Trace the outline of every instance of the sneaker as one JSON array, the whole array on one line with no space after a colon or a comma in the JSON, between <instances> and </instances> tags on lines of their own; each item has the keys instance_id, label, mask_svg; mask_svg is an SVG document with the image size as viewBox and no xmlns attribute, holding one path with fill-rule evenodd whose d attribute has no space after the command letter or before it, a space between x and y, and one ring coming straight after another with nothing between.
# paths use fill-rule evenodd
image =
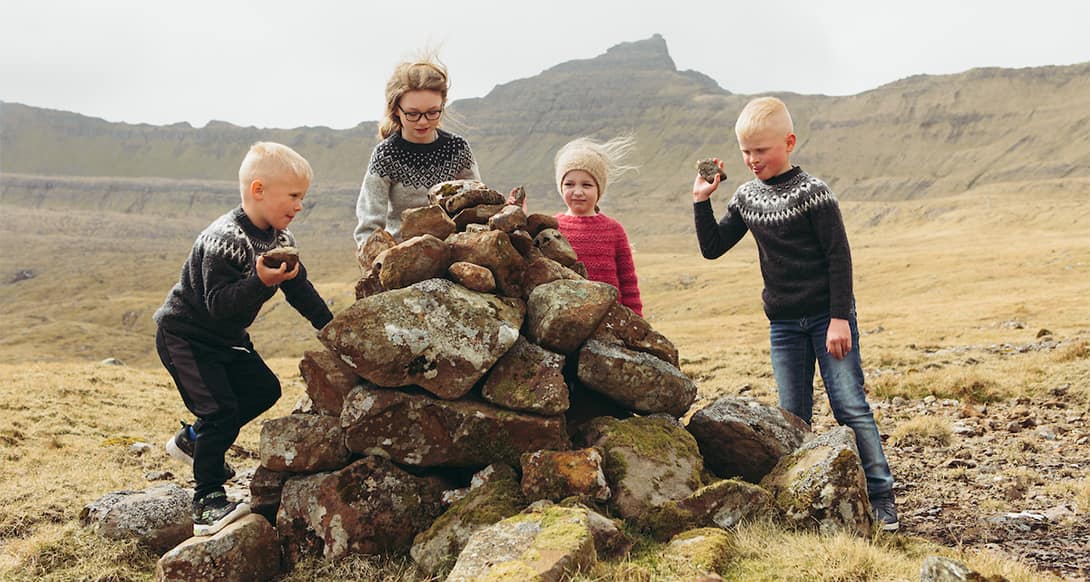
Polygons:
<instances>
[{"instance_id":1,"label":"sneaker","mask_svg":"<svg viewBox=\"0 0 1090 582\"><path fill-rule=\"evenodd\" d=\"M893 494L870 499L874 521L878 524L881 530L890 532L899 530L899 522Z\"/></svg>"},{"instance_id":2,"label":"sneaker","mask_svg":"<svg viewBox=\"0 0 1090 582\"><path fill-rule=\"evenodd\" d=\"M234 521L250 513L250 508L248 504L242 502L230 501L225 493L221 491L216 491L203 497L199 500L194 500L192 515L194 526L193 532L195 536L209 536L215 534Z\"/></svg>"},{"instance_id":3,"label":"sneaker","mask_svg":"<svg viewBox=\"0 0 1090 582\"><path fill-rule=\"evenodd\" d=\"M190 433L191 425L181 421L182 427L178 432L165 443L165 449L169 456L192 467L194 461L193 457L195 444L194 439L190 437ZM235 470L225 461L224 466L225 480L230 480L234 478L236 474Z\"/></svg>"}]
</instances>

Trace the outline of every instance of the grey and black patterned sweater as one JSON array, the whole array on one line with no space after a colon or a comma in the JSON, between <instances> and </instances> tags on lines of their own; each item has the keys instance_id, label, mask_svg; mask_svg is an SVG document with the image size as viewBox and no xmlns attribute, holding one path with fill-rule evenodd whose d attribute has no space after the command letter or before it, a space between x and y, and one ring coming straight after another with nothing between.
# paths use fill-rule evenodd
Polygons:
<instances>
[{"instance_id":1,"label":"grey and black patterned sweater","mask_svg":"<svg viewBox=\"0 0 1090 582\"><path fill-rule=\"evenodd\" d=\"M428 189L440 182L459 179L480 179L478 168L469 145L464 138L439 129L437 139L429 144L418 144L405 140L398 132L378 143L373 152L361 188L356 207L358 223L353 235L358 247L377 229L383 228L400 240L401 214L404 210L428 205Z\"/></svg>"},{"instance_id":2,"label":"grey and black patterned sweater","mask_svg":"<svg viewBox=\"0 0 1090 582\"><path fill-rule=\"evenodd\" d=\"M726 214L717 224L710 201L694 203L695 226L703 257L710 259L717 258L734 246L748 231L752 232L757 243L764 288L762 296L766 315L770 320L799 318L828 312L832 318L848 319L853 307L852 268L850 250L837 199L825 183L796 167L767 181L755 179L741 185L729 201Z\"/></svg>"},{"instance_id":3,"label":"grey and black patterned sweater","mask_svg":"<svg viewBox=\"0 0 1090 582\"><path fill-rule=\"evenodd\" d=\"M270 229L264 231L255 226L240 206L214 221L198 236L182 269L179 282L173 287L163 305L154 313L153 318L163 328L178 335L212 345L245 346L249 340L246 330L256 318L263 304L275 294L277 287L267 287L256 274L256 256L279 246L295 246L291 231ZM305 267L300 263L298 276L279 285L290 304L318 330L333 318L329 308L308 279Z\"/></svg>"}]
</instances>

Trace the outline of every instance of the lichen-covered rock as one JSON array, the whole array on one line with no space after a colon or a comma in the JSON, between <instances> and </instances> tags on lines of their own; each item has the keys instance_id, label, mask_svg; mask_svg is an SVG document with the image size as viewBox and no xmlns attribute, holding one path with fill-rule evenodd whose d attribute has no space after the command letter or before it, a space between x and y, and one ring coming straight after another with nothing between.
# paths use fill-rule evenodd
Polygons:
<instances>
[{"instance_id":1,"label":"lichen-covered rock","mask_svg":"<svg viewBox=\"0 0 1090 582\"><path fill-rule=\"evenodd\" d=\"M516 205L506 205L497 213L488 219L488 224L491 229L499 230L508 233L525 228L526 224L526 216L522 208Z\"/></svg>"},{"instance_id":2,"label":"lichen-covered rock","mask_svg":"<svg viewBox=\"0 0 1090 582\"><path fill-rule=\"evenodd\" d=\"M495 290L496 286L496 281L491 271L485 267L462 261L458 261L451 264L449 268L449 274L453 280L471 290L481 292L491 292Z\"/></svg>"},{"instance_id":3,"label":"lichen-covered rock","mask_svg":"<svg viewBox=\"0 0 1090 582\"><path fill-rule=\"evenodd\" d=\"M503 204L484 204L463 209L453 216L453 220L459 230L464 230L469 224L478 224L487 225L490 218L500 212L506 206Z\"/></svg>"},{"instance_id":4,"label":"lichen-covered rock","mask_svg":"<svg viewBox=\"0 0 1090 582\"><path fill-rule=\"evenodd\" d=\"M460 467L481 467L495 462L516 466L522 453L542 449L562 450L570 448L563 417L545 417L500 409L485 403L464 400L447 401L390 390L375 390L359 387L349 395L341 419L346 435L345 442L350 450L363 454L381 455L404 465Z\"/></svg>"},{"instance_id":5,"label":"lichen-covered rock","mask_svg":"<svg viewBox=\"0 0 1090 582\"><path fill-rule=\"evenodd\" d=\"M1007 578L1000 575L985 576L976 572L962 563L945 557L932 555L924 559L920 574L920 582L1007 582Z\"/></svg>"},{"instance_id":6,"label":"lichen-covered rock","mask_svg":"<svg viewBox=\"0 0 1090 582\"><path fill-rule=\"evenodd\" d=\"M790 523L802 528L815 529L822 533L845 532L864 536L869 533L872 519L869 510L865 478L860 462L853 432L850 428L841 426L806 442L793 453L782 458L760 484L773 495L777 505Z\"/></svg>"},{"instance_id":7,"label":"lichen-covered rock","mask_svg":"<svg viewBox=\"0 0 1090 582\"><path fill-rule=\"evenodd\" d=\"M731 534L717 528L699 528L680 533L671 539L663 551L664 557L668 560L706 571L716 572L724 570L730 561L733 544Z\"/></svg>"},{"instance_id":8,"label":"lichen-covered rock","mask_svg":"<svg viewBox=\"0 0 1090 582\"><path fill-rule=\"evenodd\" d=\"M617 299L619 290L609 284L585 280L557 280L537 286L530 294L527 304L527 329L529 337L540 346L562 354L573 354L593 332Z\"/></svg>"},{"instance_id":9,"label":"lichen-covered rock","mask_svg":"<svg viewBox=\"0 0 1090 582\"><path fill-rule=\"evenodd\" d=\"M383 252L379 277L382 287L387 290L400 289L422 281L444 276L451 262L450 248L443 240L428 234L408 239L402 243Z\"/></svg>"},{"instance_id":10,"label":"lichen-covered rock","mask_svg":"<svg viewBox=\"0 0 1090 582\"><path fill-rule=\"evenodd\" d=\"M443 240L455 232L457 228L454 222L440 206L434 205L407 209L401 213L401 236L406 242L414 237L427 234Z\"/></svg>"},{"instance_id":11,"label":"lichen-covered rock","mask_svg":"<svg viewBox=\"0 0 1090 582\"><path fill-rule=\"evenodd\" d=\"M606 396L634 411L645 414L666 413L680 418L688 409L696 397L696 385L677 368L658 358L647 353L630 350L619 344L610 344L595 340L588 340L580 350L578 357L578 378L585 386Z\"/></svg>"},{"instance_id":12,"label":"lichen-covered rock","mask_svg":"<svg viewBox=\"0 0 1090 582\"><path fill-rule=\"evenodd\" d=\"M344 446L344 432L340 425L339 417L309 414L294 414L266 421L261 427L259 451L262 466L273 471L285 471L299 473L308 473L338 469L347 465L352 453Z\"/></svg>"},{"instance_id":13,"label":"lichen-covered rock","mask_svg":"<svg viewBox=\"0 0 1090 582\"><path fill-rule=\"evenodd\" d=\"M460 554L446 582L466 582L482 580L531 580L545 582L557 582L566 579L580 569L592 566L597 560L587 512L582 510L553 506L545 509L516 515L475 533Z\"/></svg>"},{"instance_id":14,"label":"lichen-covered rock","mask_svg":"<svg viewBox=\"0 0 1090 582\"><path fill-rule=\"evenodd\" d=\"M702 178L708 183L712 183L717 173L720 177L721 181L727 180L727 173L717 165L713 158L707 158L696 161L696 167L697 171Z\"/></svg>"},{"instance_id":15,"label":"lichen-covered rock","mask_svg":"<svg viewBox=\"0 0 1090 582\"><path fill-rule=\"evenodd\" d=\"M435 478L416 477L399 468L388 460L378 457L365 457L338 471L291 478L284 486L280 509L277 515L277 528L284 550L284 558L292 565L308 555L321 555L328 559L341 558L349 554L371 554L408 551L415 535L427 528L442 511L441 496L444 484Z\"/></svg>"},{"instance_id":16,"label":"lichen-covered rock","mask_svg":"<svg viewBox=\"0 0 1090 582\"><path fill-rule=\"evenodd\" d=\"M463 209L480 205L502 205L505 201L504 196L479 181L473 180L452 180L438 183L431 187L428 192L430 204L441 206L450 216L454 216Z\"/></svg>"},{"instance_id":17,"label":"lichen-covered rock","mask_svg":"<svg viewBox=\"0 0 1090 582\"><path fill-rule=\"evenodd\" d=\"M489 230L481 233L458 233L449 237L447 241L450 246L452 261L462 261L489 268L492 272L500 293L508 297L522 297L522 280L525 267L525 259L511 243L509 236L504 232L496 230Z\"/></svg>"},{"instance_id":18,"label":"lichen-covered rock","mask_svg":"<svg viewBox=\"0 0 1090 582\"><path fill-rule=\"evenodd\" d=\"M271 523L275 523L283 486L294 474L286 471L273 471L259 465L256 469L250 481L250 509L252 513L262 515Z\"/></svg>"},{"instance_id":19,"label":"lichen-covered rock","mask_svg":"<svg viewBox=\"0 0 1090 582\"><path fill-rule=\"evenodd\" d=\"M692 436L674 420L660 415L619 420L605 417L594 419L583 428L583 442L602 451L605 462L605 475L613 493L610 504L616 514L639 524L655 509L671 501L679 501L691 495L702 486L701 477L703 466L696 443Z\"/></svg>"},{"instance_id":20,"label":"lichen-covered rock","mask_svg":"<svg viewBox=\"0 0 1090 582\"><path fill-rule=\"evenodd\" d=\"M525 508L526 502L520 490L518 478L514 470L506 465L491 465L480 473L487 474L480 478L475 476L473 485L466 496L452 504L429 528L415 537L410 554L415 563L430 576L444 575L452 568L457 557L473 534L502 520L517 514Z\"/></svg>"},{"instance_id":21,"label":"lichen-covered rock","mask_svg":"<svg viewBox=\"0 0 1090 582\"><path fill-rule=\"evenodd\" d=\"M675 367L679 365L677 348L667 338L653 329L649 323L626 306L619 304L614 304L593 334L591 338L608 343L620 343L630 349L651 354Z\"/></svg>"},{"instance_id":22,"label":"lichen-covered rock","mask_svg":"<svg viewBox=\"0 0 1090 582\"><path fill-rule=\"evenodd\" d=\"M527 216L527 225L526 230L532 237L536 237L543 229L559 229L558 219L554 215L550 215L538 213L534 213Z\"/></svg>"},{"instance_id":23,"label":"lichen-covered rock","mask_svg":"<svg viewBox=\"0 0 1090 582\"><path fill-rule=\"evenodd\" d=\"M311 400L313 409L318 413L331 416L340 416L344 398L353 388L361 383L361 379L353 370L327 350L307 350L304 354L299 366L300 372L306 386L306 391Z\"/></svg>"},{"instance_id":24,"label":"lichen-covered rock","mask_svg":"<svg viewBox=\"0 0 1090 582\"><path fill-rule=\"evenodd\" d=\"M559 505L586 511L589 519L589 524L594 541L596 553L599 559L606 559L619 557L627 554L634 545L636 540L624 532L624 521L617 519L611 519L585 505L573 497L561 501ZM534 504L539 505L546 502L539 501Z\"/></svg>"},{"instance_id":25,"label":"lichen-covered rock","mask_svg":"<svg viewBox=\"0 0 1090 582\"><path fill-rule=\"evenodd\" d=\"M549 416L561 414L569 408L568 388L563 375L565 357L535 345L520 336L513 347L493 366L482 389L482 396L488 401L505 408Z\"/></svg>"},{"instance_id":26,"label":"lichen-covered rock","mask_svg":"<svg viewBox=\"0 0 1090 582\"><path fill-rule=\"evenodd\" d=\"M79 514L80 523L107 539L120 540L133 539L157 552L163 552L191 536L193 529L191 514L192 490L184 489L173 483L166 483L138 491L126 490L109 493L85 506Z\"/></svg>"},{"instance_id":27,"label":"lichen-covered rock","mask_svg":"<svg viewBox=\"0 0 1090 582\"><path fill-rule=\"evenodd\" d=\"M156 566L156 582L260 582L272 579L280 574L280 548L275 530L264 517L250 514L232 523L213 536L194 537L185 541L162 556Z\"/></svg>"},{"instance_id":28,"label":"lichen-covered rock","mask_svg":"<svg viewBox=\"0 0 1090 582\"><path fill-rule=\"evenodd\" d=\"M586 279L577 273L555 261L539 254L528 260L522 282L524 297L528 298L534 289L543 284L562 279L575 280Z\"/></svg>"},{"instance_id":29,"label":"lichen-covered rock","mask_svg":"<svg viewBox=\"0 0 1090 582\"><path fill-rule=\"evenodd\" d=\"M521 458L522 474L521 488L528 501L535 501L545 499L557 501L570 497L585 497L600 501L607 501L611 494L603 469L604 462L599 451L593 448L568 451L555 451L541 450L523 454Z\"/></svg>"},{"instance_id":30,"label":"lichen-covered rock","mask_svg":"<svg viewBox=\"0 0 1090 582\"><path fill-rule=\"evenodd\" d=\"M744 521L774 520L778 518L778 511L770 493L759 486L742 481L732 479L719 481L699 489L689 496L678 501L670 501L652 511L644 522L657 540L668 539L687 529L695 527L717 527L729 530Z\"/></svg>"},{"instance_id":31,"label":"lichen-covered rock","mask_svg":"<svg viewBox=\"0 0 1090 582\"><path fill-rule=\"evenodd\" d=\"M518 301L472 291L445 279L432 279L408 287L365 298L337 314L319 333L319 339L362 377L380 386L395 387L416 384L442 398L454 399L465 395L496 361L515 344L523 319L523 305Z\"/></svg>"},{"instance_id":32,"label":"lichen-covered rock","mask_svg":"<svg viewBox=\"0 0 1090 582\"><path fill-rule=\"evenodd\" d=\"M567 267L571 266L578 260L578 256L570 243L559 230L550 228L540 231L534 238L534 245L541 251L543 255Z\"/></svg>"},{"instance_id":33,"label":"lichen-covered rock","mask_svg":"<svg viewBox=\"0 0 1090 582\"><path fill-rule=\"evenodd\" d=\"M721 477L739 476L748 481L758 483L775 465L783 456L796 450L810 433L809 426L800 418L780 407L764 405L752 399L727 396L718 399L710 405L693 414L688 424L688 429L696 438L704 457L705 466Z\"/></svg>"},{"instance_id":34,"label":"lichen-covered rock","mask_svg":"<svg viewBox=\"0 0 1090 582\"><path fill-rule=\"evenodd\" d=\"M384 292L385 290L382 286L380 279L381 266L380 265L368 272L358 280L354 288L354 297L357 300Z\"/></svg>"}]
</instances>

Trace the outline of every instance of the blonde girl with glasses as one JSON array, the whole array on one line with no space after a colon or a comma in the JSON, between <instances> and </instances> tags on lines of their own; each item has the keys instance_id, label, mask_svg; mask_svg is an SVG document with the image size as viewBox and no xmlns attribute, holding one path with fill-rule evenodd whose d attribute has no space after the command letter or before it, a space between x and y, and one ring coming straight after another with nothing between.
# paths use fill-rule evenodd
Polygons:
<instances>
[{"instance_id":1,"label":"blonde girl with glasses","mask_svg":"<svg viewBox=\"0 0 1090 582\"><path fill-rule=\"evenodd\" d=\"M384 229L400 241L401 214L404 210L428 205L427 191L438 182L460 179L480 179L478 167L468 142L463 138L440 128L447 101L449 82L446 68L433 54L419 60L402 62L395 69L386 86L386 111L379 128L380 143L374 149L364 177L356 207L358 223L353 234L358 248L376 229Z\"/></svg>"}]
</instances>

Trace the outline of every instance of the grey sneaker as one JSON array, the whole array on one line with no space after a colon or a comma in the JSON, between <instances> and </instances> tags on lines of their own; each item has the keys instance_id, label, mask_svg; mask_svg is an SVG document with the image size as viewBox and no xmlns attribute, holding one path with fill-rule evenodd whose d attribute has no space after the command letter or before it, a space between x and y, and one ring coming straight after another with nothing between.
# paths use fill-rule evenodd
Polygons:
<instances>
[{"instance_id":1,"label":"grey sneaker","mask_svg":"<svg viewBox=\"0 0 1090 582\"><path fill-rule=\"evenodd\" d=\"M894 498L891 493L890 495L878 497L870 499L874 521L879 526L882 531L888 531L890 532L899 530L899 522Z\"/></svg>"},{"instance_id":2,"label":"grey sneaker","mask_svg":"<svg viewBox=\"0 0 1090 582\"><path fill-rule=\"evenodd\" d=\"M215 534L234 521L250 513L249 504L229 500L224 492L216 491L194 501L192 513L192 518L194 523L193 536L209 536Z\"/></svg>"},{"instance_id":3,"label":"grey sneaker","mask_svg":"<svg viewBox=\"0 0 1090 582\"><path fill-rule=\"evenodd\" d=\"M168 455L178 461L186 464L192 469L195 441L189 437L189 431L190 425L181 420L182 427L176 434L166 441L165 448ZM230 480L235 477L236 473L234 469L225 461L224 466L225 479Z\"/></svg>"}]
</instances>

